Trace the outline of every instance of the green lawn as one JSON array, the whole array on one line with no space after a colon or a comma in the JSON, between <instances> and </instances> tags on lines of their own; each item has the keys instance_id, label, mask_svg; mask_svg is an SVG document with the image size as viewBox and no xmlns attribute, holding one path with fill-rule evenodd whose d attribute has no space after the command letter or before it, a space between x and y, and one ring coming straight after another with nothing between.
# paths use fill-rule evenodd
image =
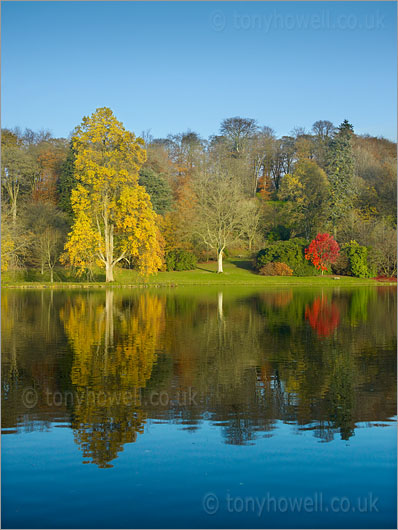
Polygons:
<instances>
[{"instance_id":1,"label":"green lawn","mask_svg":"<svg viewBox=\"0 0 398 530\"><path fill-rule=\"evenodd\" d=\"M42 276L38 271L28 271L17 273L2 273L2 287L47 287L62 288L77 287L84 288L110 286L120 287L125 286L137 287L142 286L157 286L210 285L224 285L273 286L331 286L335 287L339 285L349 286L372 285L396 285L391 283L380 283L371 279L363 279L348 277L341 277L337 280L334 276L288 277L265 277L254 273L250 268L250 261L235 258L224 262L224 274L216 274L217 266L215 262L200 263L195 270L178 272L161 272L145 281L135 271L123 269L115 270L115 282L107 285L103 280L90 283L83 280L67 279L63 271L58 271L54 284L50 283L46 274Z\"/></svg>"}]
</instances>

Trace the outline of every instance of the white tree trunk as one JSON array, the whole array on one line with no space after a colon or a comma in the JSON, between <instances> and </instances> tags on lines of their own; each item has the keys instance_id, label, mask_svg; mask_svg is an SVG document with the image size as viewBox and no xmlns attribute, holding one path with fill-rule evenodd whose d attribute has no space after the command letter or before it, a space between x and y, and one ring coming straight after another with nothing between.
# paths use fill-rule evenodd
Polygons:
<instances>
[{"instance_id":1,"label":"white tree trunk","mask_svg":"<svg viewBox=\"0 0 398 530\"><path fill-rule=\"evenodd\" d=\"M218 294L218 315L220 320L223 320L224 317L223 312L223 294L224 293L220 292Z\"/></svg>"},{"instance_id":2,"label":"white tree trunk","mask_svg":"<svg viewBox=\"0 0 398 530\"><path fill-rule=\"evenodd\" d=\"M105 250L105 258L106 278L106 282L110 282L114 281L113 272L114 265L113 256L113 228L111 224L109 224L108 215L105 209L104 224L104 228ZM106 210L106 203L105 208Z\"/></svg>"},{"instance_id":3,"label":"white tree trunk","mask_svg":"<svg viewBox=\"0 0 398 530\"><path fill-rule=\"evenodd\" d=\"M14 227L15 227L17 219L17 196L15 195L13 195L11 199L11 203L12 221Z\"/></svg>"},{"instance_id":4,"label":"white tree trunk","mask_svg":"<svg viewBox=\"0 0 398 530\"><path fill-rule=\"evenodd\" d=\"M106 282L110 282L114 281L113 271L113 267L111 263L107 262L106 265Z\"/></svg>"},{"instance_id":5,"label":"white tree trunk","mask_svg":"<svg viewBox=\"0 0 398 530\"><path fill-rule=\"evenodd\" d=\"M218 266L217 273L223 273L223 248L217 250L218 256L217 255L218 262Z\"/></svg>"}]
</instances>

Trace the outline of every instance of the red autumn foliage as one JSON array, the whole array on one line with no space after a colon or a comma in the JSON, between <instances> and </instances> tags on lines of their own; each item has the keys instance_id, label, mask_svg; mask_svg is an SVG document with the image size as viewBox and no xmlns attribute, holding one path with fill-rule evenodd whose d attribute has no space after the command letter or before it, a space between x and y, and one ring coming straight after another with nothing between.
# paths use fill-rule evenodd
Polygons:
<instances>
[{"instance_id":1,"label":"red autumn foliage","mask_svg":"<svg viewBox=\"0 0 398 530\"><path fill-rule=\"evenodd\" d=\"M266 201L270 200L271 193L271 189L270 178L267 174L263 176L258 179L258 184L257 189L260 196L264 201Z\"/></svg>"},{"instance_id":2,"label":"red autumn foliage","mask_svg":"<svg viewBox=\"0 0 398 530\"><path fill-rule=\"evenodd\" d=\"M311 306L307 305L305 312L305 317L309 322L311 326L317 333L321 337L329 336L338 326L340 318L340 313L338 307L333 302L329 302L326 298L321 297L317 297L313 302Z\"/></svg>"},{"instance_id":3,"label":"red autumn foliage","mask_svg":"<svg viewBox=\"0 0 398 530\"><path fill-rule=\"evenodd\" d=\"M305 258L313 263L313 264L318 270L327 271L329 266L335 262L339 256L340 247L333 237L327 233L318 234L315 239L311 241L310 245L305 250Z\"/></svg>"},{"instance_id":4,"label":"red autumn foliage","mask_svg":"<svg viewBox=\"0 0 398 530\"><path fill-rule=\"evenodd\" d=\"M34 186L32 192L32 197L35 202L48 202L56 205L56 185L61 163L63 159L63 152L50 146L42 151L37 158L39 170L34 182Z\"/></svg>"}]
</instances>

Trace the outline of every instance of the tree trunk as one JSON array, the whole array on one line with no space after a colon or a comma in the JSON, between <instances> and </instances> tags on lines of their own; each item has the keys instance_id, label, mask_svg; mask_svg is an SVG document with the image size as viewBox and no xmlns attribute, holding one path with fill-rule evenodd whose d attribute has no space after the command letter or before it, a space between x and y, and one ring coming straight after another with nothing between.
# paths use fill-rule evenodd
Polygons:
<instances>
[{"instance_id":1,"label":"tree trunk","mask_svg":"<svg viewBox=\"0 0 398 530\"><path fill-rule=\"evenodd\" d=\"M218 265L217 273L223 273L223 248L219 249L217 249L217 253Z\"/></svg>"},{"instance_id":2,"label":"tree trunk","mask_svg":"<svg viewBox=\"0 0 398 530\"><path fill-rule=\"evenodd\" d=\"M223 294L224 293L220 292L218 294L218 315L220 320L223 320Z\"/></svg>"},{"instance_id":3,"label":"tree trunk","mask_svg":"<svg viewBox=\"0 0 398 530\"><path fill-rule=\"evenodd\" d=\"M16 226L17 214L17 207L16 196L12 198L11 208L12 214L12 222L14 227Z\"/></svg>"},{"instance_id":4,"label":"tree trunk","mask_svg":"<svg viewBox=\"0 0 398 530\"><path fill-rule=\"evenodd\" d=\"M106 282L110 282L114 281L113 272L114 263L113 260L113 226L109 223L107 211L106 212L107 204L108 200L105 200L104 209L105 207L104 226L105 250L105 255L106 277Z\"/></svg>"},{"instance_id":5,"label":"tree trunk","mask_svg":"<svg viewBox=\"0 0 398 530\"><path fill-rule=\"evenodd\" d=\"M50 282L53 283L54 279L53 268L50 268Z\"/></svg>"},{"instance_id":6,"label":"tree trunk","mask_svg":"<svg viewBox=\"0 0 398 530\"><path fill-rule=\"evenodd\" d=\"M110 263L106 263L106 282L113 282L114 280L113 271L113 267Z\"/></svg>"},{"instance_id":7,"label":"tree trunk","mask_svg":"<svg viewBox=\"0 0 398 530\"><path fill-rule=\"evenodd\" d=\"M104 348L104 373L107 373L108 359L108 354L114 343L114 322L113 318L114 312L114 293L112 289L106 289L105 314L105 325Z\"/></svg>"}]
</instances>

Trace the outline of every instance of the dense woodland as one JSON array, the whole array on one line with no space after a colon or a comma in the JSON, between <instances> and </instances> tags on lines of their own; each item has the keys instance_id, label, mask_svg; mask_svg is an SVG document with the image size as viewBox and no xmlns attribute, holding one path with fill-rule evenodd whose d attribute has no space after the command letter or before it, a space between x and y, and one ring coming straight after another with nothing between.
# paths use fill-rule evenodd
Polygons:
<instances>
[{"instance_id":1,"label":"dense woodland","mask_svg":"<svg viewBox=\"0 0 398 530\"><path fill-rule=\"evenodd\" d=\"M107 280L112 282L114 269L121 267L139 270L144 276L160 270L180 270L194 267L197 260L218 259L221 273L223 256L250 256L258 270L269 263L284 263L295 275L310 275L319 272L304 259L304 250L317 234L330 233L338 243L341 252L332 269L334 273L360 276L397 275L396 249L396 144L386 139L357 134L347 119L337 127L326 119L315 122L310 132L296 127L289 136L277 137L272 128L258 124L254 119L236 117L225 119L216 134L205 140L192 130L155 139L148 130L138 137L126 130L108 108L102 108L83 120L69 138L55 138L47 131L2 130L2 271L37 272L37 276L60 280L82 278L86 280L99 278L105 269Z\"/></svg>"}]
</instances>

